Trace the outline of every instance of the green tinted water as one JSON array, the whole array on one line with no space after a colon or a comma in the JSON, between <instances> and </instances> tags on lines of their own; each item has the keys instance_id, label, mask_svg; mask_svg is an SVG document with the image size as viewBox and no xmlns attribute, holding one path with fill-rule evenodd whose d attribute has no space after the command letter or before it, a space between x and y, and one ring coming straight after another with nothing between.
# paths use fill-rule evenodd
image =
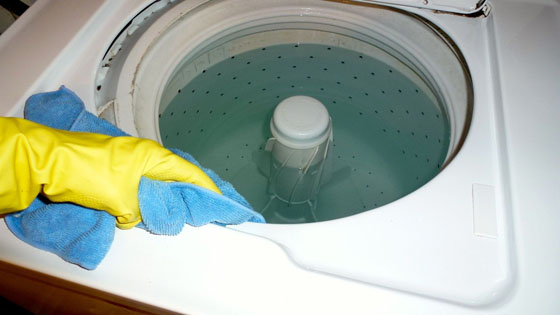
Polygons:
<instances>
[{"instance_id":1,"label":"green tinted water","mask_svg":"<svg viewBox=\"0 0 560 315\"><path fill-rule=\"evenodd\" d=\"M321 221L344 217L385 205L417 189L436 175L446 157L449 144L449 122L426 86L415 84L418 80L377 59L343 48L312 44L287 44L260 48L230 57L205 69L201 69L198 75L181 89L165 92L176 94L170 104L160 116L160 131L164 146L179 148L192 154L206 167L213 169L224 179L230 181L258 212L269 199L267 192L267 178L259 172L254 158L262 154L266 140L270 137L269 122L275 107L281 100L294 95L307 95L320 100L327 108L333 121L334 139L332 154L333 164L332 179L320 189L317 210L317 220ZM291 223L271 214L265 214L267 221L274 223Z\"/></svg>"}]
</instances>

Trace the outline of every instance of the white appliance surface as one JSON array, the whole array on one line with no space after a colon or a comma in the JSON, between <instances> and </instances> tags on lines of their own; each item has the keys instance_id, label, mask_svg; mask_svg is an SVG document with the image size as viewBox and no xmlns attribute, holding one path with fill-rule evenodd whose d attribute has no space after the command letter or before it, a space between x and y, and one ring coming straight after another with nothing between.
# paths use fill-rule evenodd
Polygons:
<instances>
[{"instance_id":1,"label":"white appliance surface","mask_svg":"<svg viewBox=\"0 0 560 315\"><path fill-rule=\"evenodd\" d=\"M280 246L266 239L230 229L211 225L199 228L185 227L180 235L173 237L155 236L138 229L117 232L109 254L95 271L88 271L63 261L55 255L33 248L14 237L4 223L0 224L0 260L153 305L184 313L318 313L447 314L554 314L560 312L560 281L560 211L560 172L557 166L560 108L560 3L554 0L518 1L496 0L490 2L492 9L488 17L470 18L418 9L407 9L428 19L445 30L458 45L472 65L473 77L484 77L493 90L494 129L502 131L496 141L504 144L496 159L502 173L506 194L500 202L507 213L507 222L510 268L507 282L494 299L472 306L432 298L427 294L406 292L303 269L296 264ZM62 83L76 92L84 101L89 110L95 111L94 100L95 73L99 63L113 39L123 27L151 1L124 1L92 0L88 1L44 0L36 3L0 37L0 115L21 116L25 99L33 93L57 89ZM477 185L475 189L484 196L485 186Z\"/></svg>"}]
</instances>

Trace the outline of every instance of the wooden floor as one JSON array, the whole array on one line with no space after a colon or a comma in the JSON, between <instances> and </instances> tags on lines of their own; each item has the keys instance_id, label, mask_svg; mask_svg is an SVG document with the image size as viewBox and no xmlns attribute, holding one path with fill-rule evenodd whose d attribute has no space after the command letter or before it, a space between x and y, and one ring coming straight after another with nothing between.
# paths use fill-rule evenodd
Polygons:
<instances>
[{"instance_id":1,"label":"wooden floor","mask_svg":"<svg viewBox=\"0 0 560 315\"><path fill-rule=\"evenodd\" d=\"M0 297L0 309L2 313L15 314L135 314L176 314L150 305L127 299L70 282L8 264L0 261Z\"/></svg>"}]
</instances>

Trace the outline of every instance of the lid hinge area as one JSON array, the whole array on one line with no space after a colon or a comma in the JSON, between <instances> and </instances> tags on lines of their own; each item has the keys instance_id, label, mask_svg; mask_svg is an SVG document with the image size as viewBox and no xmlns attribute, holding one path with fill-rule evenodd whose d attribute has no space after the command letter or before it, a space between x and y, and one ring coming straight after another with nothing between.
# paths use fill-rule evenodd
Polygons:
<instances>
[{"instance_id":1,"label":"lid hinge area","mask_svg":"<svg viewBox=\"0 0 560 315\"><path fill-rule=\"evenodd\" d=\"M461 15L469 17L488 16L491 10L491 7L487 0L343 0L342 2L349 4L363 3L381 5L388 5L396 7L402 6L418 8L431 10L440 13L447 13Z\"/></svg>"}]
</instances>

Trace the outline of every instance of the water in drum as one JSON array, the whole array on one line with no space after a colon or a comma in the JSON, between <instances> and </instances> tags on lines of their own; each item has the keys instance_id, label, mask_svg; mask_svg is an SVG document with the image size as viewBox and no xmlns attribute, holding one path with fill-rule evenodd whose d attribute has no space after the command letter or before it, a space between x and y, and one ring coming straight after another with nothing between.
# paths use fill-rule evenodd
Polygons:
<instances>
[{"instance_id":1,"label":"water in drum","mask_svg":"<svg viewBox=\"0 0 560 315\"><path fill-rule=\"evenodd\" d=\"M255 210L261 211L269 200L267 175L262 172L262 158L266 159L265 145L270 136L270 119L275 108L282 100L295 95L311 96L325 105L332 119L333 141L329 156L331 160L329 179L322 184L317 194L316 217L284 217L264 212L268 223L299 223L329 220L348 216L385 205L412 192L434 177L439 171L448 151L450 130L448 118L433 93L417 75L397 60L390 62L353 50L333 45L291 43L262 47L230 56L204 69L198 69L198 74L182 88L172 92L176 94L159 119L161 137L165 146L178 148L192 154L202 165L215 171L224 179L230 182L251 204Z\"/></svg>"}]
</instances>

